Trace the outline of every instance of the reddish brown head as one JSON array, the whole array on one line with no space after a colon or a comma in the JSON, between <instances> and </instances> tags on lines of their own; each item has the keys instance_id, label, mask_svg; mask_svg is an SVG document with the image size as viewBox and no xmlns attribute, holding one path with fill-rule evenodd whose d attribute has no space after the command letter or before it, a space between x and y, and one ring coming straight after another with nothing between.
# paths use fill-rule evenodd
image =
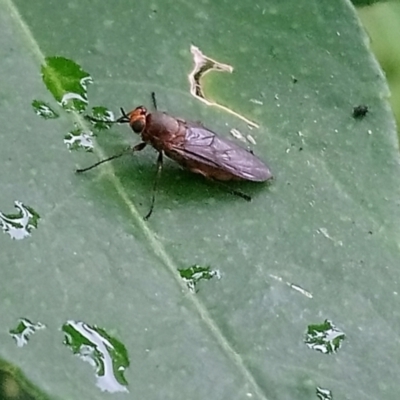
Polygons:
<instances>
[{"instance_id":1,"label":"reddish brown head","mask_svg":"<svg viewBox=\"0 0 400 400\"><path fill-rule=\"evenodd\" d=\"M139 106L132 111L127 114L127 116L129 119L129 124L133 131L137 133L142 133L146 127L146 117L148 113L146 108L142 106Z\"/></svg>"}]
</instances>

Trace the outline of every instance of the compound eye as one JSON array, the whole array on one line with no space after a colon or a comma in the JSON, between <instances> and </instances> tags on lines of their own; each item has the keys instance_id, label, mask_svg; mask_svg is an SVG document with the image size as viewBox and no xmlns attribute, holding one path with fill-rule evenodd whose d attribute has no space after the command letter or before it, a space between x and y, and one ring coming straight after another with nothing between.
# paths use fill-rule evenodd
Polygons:
<instances>
[{"instance_id":1,"label":"compound eye","mask_svg":"<svg viewBox=\"0 0 400 400\"><path fill-rule=\"evenodd\" d=\"M140 118L140 117L136 119L132 121L131 121L130 125L133 131L137 133L141 133L144 130L145 126L145 122L144 118Z\"/></svg>"}]
</instances>

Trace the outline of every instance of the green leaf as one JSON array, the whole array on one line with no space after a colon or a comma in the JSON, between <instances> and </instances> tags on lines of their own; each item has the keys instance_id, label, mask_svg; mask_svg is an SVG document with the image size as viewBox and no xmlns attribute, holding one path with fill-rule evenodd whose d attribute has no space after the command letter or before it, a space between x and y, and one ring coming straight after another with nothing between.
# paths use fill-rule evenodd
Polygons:
<instances>
[{"instance_id":1,"label":"green leaf","mask_svg":"<svg viewBox=\"0 0 400 400\"><path fill-rule=\"evenodd\" d=\"M40 100L33 100L32 102L32 106L36 114L44 118L45 119L55 119L59 117L59 116L49 105L44 102Z\"/></svg>"},{"instance_id":2,"label":"green leaf","mask_svg":"<svg viewBox=\"0 0 400 400\"><path fill-rule=\"evenodd\" d=\"M42 66L42 72L43 82L59 103L62 106L67 110L81 112L85 110L87 102L87 84L92 82L92 79L89 74L85 71L75 62L64 57L60 57L47 57L44 64Z\"/></svg>"},{"instance_id":3,"label":"green leaf","mask_svg":"<svg viewBox=\"0 0 400 400\"><path fill-rule=\"evenodd\" d=\"M399 159L394 120L387 103L388 89L350 3L342 1L176 2L170 1L136 2L22 2L7 3L0 14L2 63L0 211L9 216L16 200L41 216L36 226L24 240L12 240L8 234L0 235L2 343L0 357L16 367L34 387L54 399L110 399L110 394L96 386L99 370L65 347L62 329L69 321L88 327L114 348L108 372L124 368L117 381L130 392L112 395L118 399L293 399L342 398L397 399L400 387L396 333L400 330L398 285L399 275ZM166 160L152 218L145 223L154 181L156 154L152 148L108 163L79 176L73 172L141 141L124 125L98 132L93 153L69 151L63 137L77 128L86 133L94 129L79 111L67 112L58 106L71 81L53 68L49 75L55 91L49 92L42 81L42 67L50 57L62 57L93 78L84 108L104 107L118 115L119 108L130 109L142 104L151 109L150 93L155 90L159 109L189 120L198 121L226 138L233 132L273 169L273 184L237 183L230 186L253 196L251 204ZM192 43L213 60L233 67L233 73L210 72L200 81L206 98L227 108L209 106L190 95L189 76L193 68ZM317 326L327 320L347 337L333 354L324 354L306 346L308 326ZM220 279L202 280L196 293L192 293L178 272L194 265L207 266L220 273ZM23 348L17 348L10 332L22 318L45 325ZM31 112L33 100L43 101L61 116L47 121ZM353 118L353 108L367 105L369 112L362 118ZM228 109L260 125L253 129ZM99 348L83 342L97 356Z\"/></svg>"}]
</instances>

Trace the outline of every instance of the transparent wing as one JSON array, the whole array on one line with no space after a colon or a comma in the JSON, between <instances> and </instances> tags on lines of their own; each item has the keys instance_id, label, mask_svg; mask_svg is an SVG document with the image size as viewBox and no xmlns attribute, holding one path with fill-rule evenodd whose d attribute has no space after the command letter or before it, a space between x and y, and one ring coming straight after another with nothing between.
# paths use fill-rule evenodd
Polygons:
<instances>
[{"instance_id":1,"label":"transparent wing","mask_svg":"<svg viewBox=\"0 0 400 400\"><path fill-rule=\"evenodd\" d=\"M228 139L222 138L218 136L213 132L198 124L188 124L186 134L185 142L183 146L174 148L174 151L191 158L201 163L225 170L242 179L253 181L266 181L272 177L271 171L260 159L250 152L244 149Z\"/></svg>"}]
</instances>

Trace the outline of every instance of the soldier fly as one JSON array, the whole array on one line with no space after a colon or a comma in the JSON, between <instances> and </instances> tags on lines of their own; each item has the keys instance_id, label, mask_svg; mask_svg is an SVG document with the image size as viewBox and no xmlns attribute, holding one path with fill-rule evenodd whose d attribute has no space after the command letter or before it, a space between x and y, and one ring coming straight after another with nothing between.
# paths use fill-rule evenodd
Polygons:
<instances>
[{"instance_id":1,"label":"soldier fly","mask_svg":"<svg viewBox=\"0 0 400 400\"><path fill-rule=\"evenodd\" d=\"M157 111L157 106L154 91L152 97L154 107L156 111L150 113L144 106L140 106L127 113L121 108L122 116L111 123L128 123L133 131L141 136L142 142L126 149L122 152L100 161L86 168L78 169L78 173L87 171L101 164L115 159L127 154L143 150L149 144L158 151L156 178L154 182L150 210L143 219L147 220L153 212L156 190L163 164L163 154L190 171L201 175L213 181L220 181L241 180L263 182L273 178L270 169L251 151L246 150L230 140L221 137L198 122L190 122L172 116L164 112ZM244 193L228 188L230 192L250 202L251 197ZM87 117L92 121L103 122L91 117Z\"/></svg>"}]
</instances>

